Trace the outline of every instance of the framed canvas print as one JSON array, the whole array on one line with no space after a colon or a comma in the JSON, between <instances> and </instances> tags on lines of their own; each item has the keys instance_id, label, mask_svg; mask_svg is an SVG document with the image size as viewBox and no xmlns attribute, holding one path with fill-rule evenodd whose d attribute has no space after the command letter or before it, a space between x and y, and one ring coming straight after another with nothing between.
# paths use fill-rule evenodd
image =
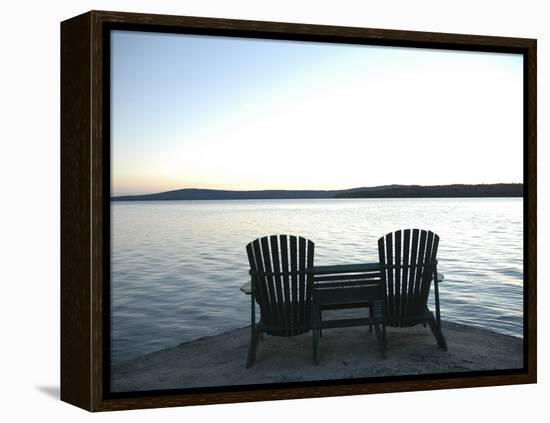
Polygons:
<instances>
[{"instance_id":1,"label":"framed canvas print","mask_svg":"<svg viewBox=\"0 0 550 423\"><path fill-rule=\"evenodd\" d=\"M91 411L530 383L536 382L536 40L529 39L94 11L61 23L61 399Z\"/></svg>"}]
</instances>

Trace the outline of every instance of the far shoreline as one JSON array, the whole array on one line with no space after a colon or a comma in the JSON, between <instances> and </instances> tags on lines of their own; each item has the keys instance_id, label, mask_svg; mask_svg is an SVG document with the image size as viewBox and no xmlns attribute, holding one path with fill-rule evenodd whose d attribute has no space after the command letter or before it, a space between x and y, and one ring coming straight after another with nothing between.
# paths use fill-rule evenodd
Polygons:
<instances>
[{"instance_id":1,"label":"far shoreline","mask_svg":"<svg viewBox=\"0 0 550 423\"><path fill-rule=\"evenodd\" d=\"M453 197L384 197L362 198L276 198L254 199L188 199L166 200L119 200L111 198L110 202L115 203L144 203L167 202L206 202L211 201L228 202L251 201L261 201L284 200L292 201L295 200L333 200L337 201L360 200L405 200L409 199L422 200L453 199L507 199L514 198L521 199L521 196L502 196L498 197L494 196L460 197L457 196Z\"/></svg>"},{"instance_id":2,"label":"far shoreline","mask_svg":"<svg viewBox=\"0 0 550 423\"><path fill-rule=\"evenodd\" d=\"M111 196L111 202L126 201L171 201L194 200L252 200L285 199L349 199L353 198L370 199L397 198L504 198L523 197L523 183L500 183L498 184L460 184L427 186L415 185L390 185L370 187L363 187L340 190L246 190L248 191L188 188L151 194Z\"/></svg>"}]
</instances>

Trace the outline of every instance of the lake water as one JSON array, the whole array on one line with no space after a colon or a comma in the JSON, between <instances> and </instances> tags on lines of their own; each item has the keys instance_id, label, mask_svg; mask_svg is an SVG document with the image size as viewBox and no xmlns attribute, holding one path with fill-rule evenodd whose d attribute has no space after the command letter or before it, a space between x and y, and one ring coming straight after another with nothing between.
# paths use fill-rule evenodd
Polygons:
<instances>
[{"instance_id":1,"label":"lake water","mask_svg":"<svg viewBox=\"0 0 550 423\"><path fill-rule=\"evenodd\" d=\"M300 235L315 241L315 265L373 262L378 260L377 239L388 232L404 228L430 229L440 236L438 270L446 275L440 287L442 319L491 329L521 338L523 331L523 219L522 198L467 199L356 199L112 202L111 313L111 358L114 363L205 336L217 334L250 324L250 301L238 288L248 280L248 262L244 246L257 237L283 233Z\"/></svg>"}]
</instances>

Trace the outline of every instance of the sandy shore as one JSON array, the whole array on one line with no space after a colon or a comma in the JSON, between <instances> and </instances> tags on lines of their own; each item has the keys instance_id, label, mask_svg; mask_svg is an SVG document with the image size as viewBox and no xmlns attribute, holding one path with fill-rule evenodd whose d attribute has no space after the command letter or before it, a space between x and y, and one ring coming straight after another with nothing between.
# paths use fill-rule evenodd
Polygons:
<instances>
[{"instance_id":1,"label":"sandy shore","mask_svg":"<svg viewBox=\"0 0 550 423\"><path fill-rule=\"evenodd\" d=\"M521 339L481 329L444 321L443 328L449 349L446 353L439 348L429 329L421 326L405 329L388 328L387 336L388 346L387 359L381 358L375 336L364 327L325 330L320 341L320 365L313 364L311 333L292 338L278 338L264 335L264 342L259 344L256 364L248 370L245 365L249 343L250 328L242 328L218 335L199 339L124 362L112 368L112 392L187 388L196 387L272 383L420 374L522 368L523 344Z\"/></svg>"}]
</instances>

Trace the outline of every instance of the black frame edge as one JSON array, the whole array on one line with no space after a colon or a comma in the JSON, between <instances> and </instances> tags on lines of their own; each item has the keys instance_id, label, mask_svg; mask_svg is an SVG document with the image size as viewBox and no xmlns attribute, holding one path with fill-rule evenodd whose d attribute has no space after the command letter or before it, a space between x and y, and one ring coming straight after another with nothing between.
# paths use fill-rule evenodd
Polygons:
<instances>
[{"instance_id":1,"label":"black frame edge","mask_svg":"<svg viewBox=\"0 0 550 423\"><path fill-rule=\"evenodd\" d=\"M60 154L61 172L60 203L61 251L60 318L61 326L60 347L61 355L60 396L61 400L88 410L92 409L91 391L92 377L90 373L92 324L90 317L91 304L90 285L90 206L90 176L89 171L90 149L90 103L92 95L90 88L90 59L91 55L90 26L91 13L86 13L61 23L61 94L61 145Z\"/></svg>"}]
</instances>

